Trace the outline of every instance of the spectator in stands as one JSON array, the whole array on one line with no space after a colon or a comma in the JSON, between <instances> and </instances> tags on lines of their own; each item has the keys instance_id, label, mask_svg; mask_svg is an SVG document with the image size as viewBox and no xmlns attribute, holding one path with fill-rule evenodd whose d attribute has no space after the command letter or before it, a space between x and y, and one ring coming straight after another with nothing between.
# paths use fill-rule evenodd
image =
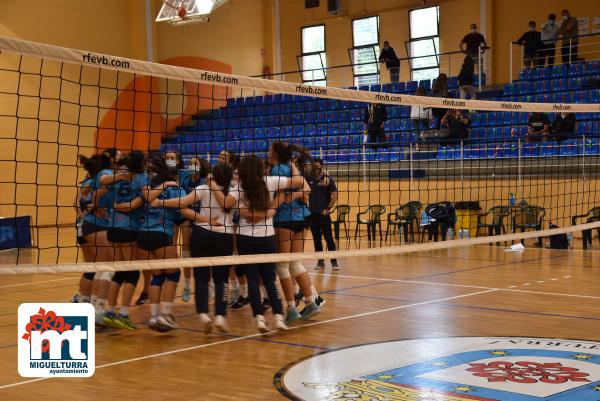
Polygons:
<instances>
[{"instance_id":1,"label":"spectator in stands","mask_svg":"<svg viewBox=\"0 0 600 401\"><path fill-rule=\"evenodd\" d=\"M394 49L389 46L389 41L384 41L384 45L379 57L379 63L385 63L390 75L390 82L398 82L399 80L400 61L396 54Z\"/></svg>"},{"instance_id":2,"label":"spectator in stands","mask_svg":"<svg viewBox=\"0 0 600 401\"><path fill-rule=\"evenodd\" d=\"M411 108L411 112L410 117L413 124L417 140L417 141L421 141L421 132L429 132L429 128L430 122L432 118L432 112L430 107L428 107L417 105L412 105ZM419 87L416 92L416 96L425 96L425 88Z\"/></svg>"},{"instance_id":3,"label":"spectator in stands","mask_svg":"<svg viewBox=\"0 0 600 401\"><path fill-rule=\"evenodd\" d=\"M464 36L459 46L461 51L471 57L473 61L479 64L480 51L482 55L487 45L484 36L477 31L477 25L473 23L470 27L471 32ZM479 67L477 71L482 71Z\"/></svg>"},{"instance_id":4,"label":"spectator in stands","mask_svg":"<svg viewBox=\"0 0 600 401\"><path fill-rule=\"evenodd\" d=\"M579 35L578 22L577 18L571 16L568 10L564 9L561 13L563 20L560 29L559 34L562 35L562 41L561 54L563 63L567 63L579 61L578 56L578 37Z\"/></svg>"},{"instance_id":5,"label":"spectator in stands","mask_svg":"<svg viewBox=\"0 0 600 401\"><path fill-rule=\"evenodd\" d=\"M443 98L447 98L451 97L449 92L447 75L441 72L438 77L434 81L432 88L432 93L434 97ZM446 115L447 109L441 108L432 108L432 114L436 119L436 132L440 130L441 119Z\"/></svg>"},{"instance_id":6,"label":"spectator in stands","mask_svg":"<svg viewBox=\"0 0 600 401\"><path fill-rule=\"evenodd\" d=\"M576 126L576 118L574 113L561 113L556 116L554 121L552 125L552 136L555 141L559 142L574 134Z\"/></svg>"},{"instance_id":7,"label":"spectator in stands","mask_svg":"<svg viewBox=\"0 0 600 401\"><path fill-rule=\"evenodd\" d=\"M526 142L539 142L546 141L550 134L550 123L548 117L545 113L536 112L531 115L528 121L527 126L528 131L526 137Z\"/></svg>"},{"instance_id":8,"label":"spectator in stands","mask_svg":"<svg viewBox=\"0 0 600 401\"><path fill-rule=\"evenodd\" d=\"M547 22L542 26L541 31L541 47L539 51L539 65L542 66L546 63L546 57L548 61L548 66L553 66L556 50L555 48L560 28L556 23L556 14L549 14Z\"/></svg>"},{"instance_id":9,"label":"spectator in stands","mask_svg":"<svg viewBox=\"0 0 600 401\"><path fill-rule=\"evenodd\" d=\"M536 21L529 21L529 30L521 35L521 36L516 43L524 47L523 59L523 63L525 67L531 67L539 65L538 57L540 56L538 52L541 46L541 33L536 30Z\"/></svg>"},{"instance_id":10,"label":"spectator in stands","mask_svg":"<svg viewBox=\"0 0 600 401\"><path fill-rule=\"evenodd\" d=\"M467 114L459 110L449 109L441 122L441 126L447 129L447 134L443 143L445 145L458 143L463 139L467 139L469 133L467 128L470 122Z\"/></svg>"},{"instance_id":11,"label":"spectator in stands","mask_svg":"<svg viewBox=\"0 0 600 401\"><path fill-rule=\"evenodd\" d=\"M468 93L471 99L476 99L476 92L474 86L474 67L473 60L471 56L467 55L464 60L458 77L459 85L459 93L461 99L466 99Z\"/></svg>"},{"instance_id":12,"label":"spectator in stands","mask_svg":"<svg viewBox=\"0 0 600 401\"><path fill-rule=\"evenodd\" d=\"M311 215L310 226L314 244L314 249L318 252L323 251L322 241L322 237L325 237L328 251L335 251L336 247L331 228L332 224L330 213L337 201L338 195L338 191L335 183L333 179L327 175L323 167L323 160L316 158L312 160L311 173L308 180L311 189L309 200ZM319 270L325 267L324 260L319 259L315 269ZM338 269L337 259L332 259L331 263L334 270Z\"/></svg>"},{"instance_id":13,"label":"spectator in stands","mask_svg":"<svg viewBox=\"0 0 600 401\"><path fill-rule=\"evenodd\" d=\"M384 104L372 103L365 111L364 123L365 125L365 134L368 134L369 142L371 148L385 147L385 124L388 118L387 110Z\"/></svg>"}]
</instances>

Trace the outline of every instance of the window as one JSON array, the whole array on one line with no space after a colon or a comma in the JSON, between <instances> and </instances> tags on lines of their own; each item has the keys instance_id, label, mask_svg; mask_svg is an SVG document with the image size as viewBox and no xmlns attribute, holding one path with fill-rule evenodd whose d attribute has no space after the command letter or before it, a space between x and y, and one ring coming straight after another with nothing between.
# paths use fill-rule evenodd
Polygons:
<instances>
[{"instance_id":1,"label":"window","mask_svg":"<svg viewBox=\"0 0 600 401\"><path fill-rule=\"evenodd\" d=\"M312 83L315 85L326 86L326 74L327 76L326 66L325 25L313 26L305 27L301 28L302 54L299 58L299 63L302 74L303 83Z\"/></svg>"},{"instance_id":2,"label":"window","mask_svg":"<svg viewBox=\"0 0 600 401\"><path fill-rule=\"evenodd\" d=\"M355 86L379 83L379 65L378 61L379 51L379 16L370 17L352 20L353 47L350 51L351 59L353 66Z\"/></svg>"},{"instance_id":3,"label":"window","mask_svg":"<svg viewBox=\"0 0 600 401\"><path fill-rule=\"evenodd\" d=\"M413 10L409 11L410 38L407 51L411 58L410 63L412 80L424 80L436 78L439 73L439 6L431 7Z\"/></svg>"}]
</instances>

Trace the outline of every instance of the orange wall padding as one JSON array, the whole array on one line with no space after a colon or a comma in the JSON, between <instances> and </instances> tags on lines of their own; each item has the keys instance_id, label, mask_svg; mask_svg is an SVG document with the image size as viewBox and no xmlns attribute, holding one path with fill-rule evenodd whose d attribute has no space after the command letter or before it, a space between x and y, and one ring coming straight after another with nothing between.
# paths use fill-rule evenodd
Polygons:
<instances>
[{"instance_id":1,"label":"orange wall padding","mask_svg":"<svg viewBox=\"0 0 600 401\"><path fill-rule=\"evenodd\" d=\"M205 84L189 83L184 83L185 108L182 112L174 116L171 111L167 119L161 111L160 78L146 77L134 78L124 90L120 90L117 98L110 109L103 117L95 134L96 147L98 151L108 148L114 147L124 152L135 150L147 151L159 149L163 136L175 132L176 127L187 123L200 111L226 106L227 88ZM190 56L184 56L164 60L160 63L198 69L226 73L232 73L231 65L217 61L200 57Z\"/></svg>"}]
</instances>

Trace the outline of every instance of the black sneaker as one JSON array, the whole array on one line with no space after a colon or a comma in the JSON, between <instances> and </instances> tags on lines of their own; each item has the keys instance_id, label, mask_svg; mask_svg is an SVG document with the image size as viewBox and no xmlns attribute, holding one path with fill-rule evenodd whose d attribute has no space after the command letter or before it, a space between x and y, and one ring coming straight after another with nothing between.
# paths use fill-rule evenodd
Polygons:
<instances>
[{"instance_id":1,"label":"black sneaker","mask_svg":"<svg viewBox=\"0 0 600 401\"><path fill-rule=\"evenodd\" d=\"M325 264L324 260L318 260L318 262L314 269L317 270L317 271L322 269L325 268Z\"/></svg>"},{"instance_id":2,"label":"black sneaker","mask_svg":"<svg viewBox=\"0 0 600 401\"><path fill-rule=\"evenodd\" d=\"M249 298L240 296L230 307L233 310L238 310L242 308L249 303Z\"/></svg>"},{"instance_id":3,"label":"black sneaker","mask_svg":"<svg viewBox=\"0 0 600 401\"><path fill-rule=\"evenodd\" d=\"M271 308L270 302L268 298L263 298L262 306L263 314Z\"/></svg>"},{"instance_id":4,"label":"black sneaker","mask_svg":"<svg viewBox=\"0 0 600 401\"><path fill-rule=\"evenodd\" d=\"M300 288L299 292L294 295L295 302L295 306L297 307L303 299L303 297L304 297L301 289Z\"/></svg>"},{"instance_id":5,"label":"black sneaker","mask_svg":"<svg viewBox=\"0 0 600 401\"><path fill-rule=\"evenodd\" d=\"M136 301L135 304L138 305L142 305L148 303L149 300L148 295L147 293L142 292L139 297Z\"/></svg>"},{"instance_id":6,"label":"black sneaker","mask_svg":"<svg viewBox=\"0 0 600 401\"><path fill-rule=\"evenodd\" d=\"M331 265L332 263L332 269L335 270L339 270L340 268L336 260L332 260Z\"/></svg>"}]
</instances>

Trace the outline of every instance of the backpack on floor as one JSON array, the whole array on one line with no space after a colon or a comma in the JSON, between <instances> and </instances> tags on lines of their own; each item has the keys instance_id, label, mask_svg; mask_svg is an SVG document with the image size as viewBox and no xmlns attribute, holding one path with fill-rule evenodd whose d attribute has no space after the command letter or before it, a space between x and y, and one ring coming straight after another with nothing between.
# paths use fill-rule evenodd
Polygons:
<instances>
[{"instance_id":1,"label":"backpack on floor","mask_svg":"<svg viewBox=\"0 0 600 401\"><path fill-rule=\"evenodd\" d=\"M563 233L563 234L550 235L550 248L553 249L568 249L569 247L568 239L567 234ZM561 228L556 225L552 223L550 223L549 227L550 229Z\"/></svg>"}]
</instances>

